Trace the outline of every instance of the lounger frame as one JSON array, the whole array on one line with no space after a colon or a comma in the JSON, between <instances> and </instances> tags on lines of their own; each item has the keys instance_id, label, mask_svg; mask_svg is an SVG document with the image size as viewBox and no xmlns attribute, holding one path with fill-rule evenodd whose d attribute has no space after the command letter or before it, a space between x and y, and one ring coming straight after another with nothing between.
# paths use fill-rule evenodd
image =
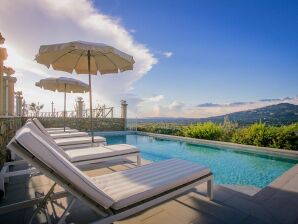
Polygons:
<instances>
[{"instance_id":1,"label":"lounger frame","mask_svg":"<svg viewBox=\"0 0 298 224\"><path fill-rule=\"evenodd\" d=\"M75 198L83 202L100 215L103 217L94 223L99 224L107 224L119 220L126 218L132 215L159 204L179 195L189 190L202 183L207 182L207 195L210 200L214 199L213 198L213 175L211 172L204 176L185 184L175 188L163 193L129 206L120 210L109 209L105 209L100 205L84 195L78 190L72 184L67 182L61 177L54 174L52 170L40 161L19 144L16 141L10 145L22 158L26 158L28 162L39 169L41 173L42 173L51 179L56 183L62 187L68 192ZM73 205L73 200L69 205L64 211L69 211ZM66 212L64 212L59 223L63 222L66 217ZM7 208L0 208L0 214L3 214L3 211L8 210ZM43 199L40 203L47 201ZM41 203L37 207L37 208L41 207Z\"/></svg>"}]
</instances>

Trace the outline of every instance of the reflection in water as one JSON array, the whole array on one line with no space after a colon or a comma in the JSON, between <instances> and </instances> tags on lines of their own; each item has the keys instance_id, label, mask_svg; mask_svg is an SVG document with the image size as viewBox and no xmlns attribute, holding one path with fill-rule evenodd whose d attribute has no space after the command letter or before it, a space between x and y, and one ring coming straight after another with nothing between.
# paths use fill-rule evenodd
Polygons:
<instances>
[{"instance_id":1,"label":"reflection in water","mask_svg":"<svg viewBox=\"0 0 298 224\"><path fill-rule=\"evenodd\" d=\"M106 136L108 144L116 144L125 143L134 145L141 149L142 158L152 161L159 161L174 158L182 159L209 166L214 174L216 183L225 184L252 185L258 187L264 187L297 163L297 161L286 159L263 155L262 156L244 152L236 151L226 148L213 147L209 146L192 144L179 141L160 139L148 136L136 135L108 135Z\"/></svg>"}]
</instances>

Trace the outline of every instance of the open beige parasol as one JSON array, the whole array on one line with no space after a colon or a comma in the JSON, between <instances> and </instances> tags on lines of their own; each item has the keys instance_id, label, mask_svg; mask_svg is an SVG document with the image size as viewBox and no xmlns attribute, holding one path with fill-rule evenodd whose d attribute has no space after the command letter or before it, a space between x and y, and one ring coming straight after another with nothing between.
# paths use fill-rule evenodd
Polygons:
<instances>
[{"instance_id":1,"label":"open beige parasol","mask_svg":"<svg viewBox=\"0 0 298 224\"><path fill-rule=\"evenodd\" d=\"M91 122L90 127L92 135L92 141L94 142L93 124L92 117L92 101L91 74L95 75L100 74L102 75L112 73L117 73L122 72L133 69L134 60L133 57L113 47L104 44L98 43L92 43L80 41L58 44L48 45L44 45L40 47L39 52L36 56L36 60L38 63L46 65L49 68L51 65L54 70L58 70L67 72L71 73L74 71L78 74L89 74L89 84L90 90L89 94L90 100L90 116Z\"/></svg>"},{"instance_id":2,"label":"open beige parasol","mask_svg":"<svg viewBox=\"0 0 298 224\"><path fill-rule=\"evenodd\" d=\"M66 93L71 93L69 92L78 93L84 93L89 91L90 90L89 86L85 83L75 79L65 77L62 77L58 78L50 78L42 79L38 82L34 84L41 88L52 91L64 92L64 132L65 130L65 126L66 108Z\"/></svg>"}]
</instances>

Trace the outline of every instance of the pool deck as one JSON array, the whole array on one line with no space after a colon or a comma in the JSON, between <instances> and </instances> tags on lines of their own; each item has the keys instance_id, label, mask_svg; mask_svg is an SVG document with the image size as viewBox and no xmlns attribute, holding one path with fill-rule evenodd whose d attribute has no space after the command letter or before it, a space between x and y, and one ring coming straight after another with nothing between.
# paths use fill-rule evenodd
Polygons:
<instances>
[{"instance_id":1,"label":"pool deck","mask_svg":"<svg viewBox=\"0 0 298 224\"><path fill-rule=\"evenodd\" d=\"M250 187L234 188L229 186L215 185L214 190L214 201L209 201L204 195L207 189L205 184L200 185L196 188L176 198L147 210L125 220L115 222L119 224L150 224L169 223L173 224L196 223L269 223L298 223L298 165L296 165L274 181L269 185L261 190L252 191ZM53 183L50 179L41 174L30 177L26 176L11 178L10 182L6 187L7 194L5 199L0 202L0 207L15 202L31 198L46 193ZM81 168L87 175L92 176L100 175L127 169L136 166L132 157L131 161L119 162L107 162L95 165L89 165ZM85 223L98 220L101 217L95 213L81 202L77 201L66 220L67 222L80 223ZM33 208L27 208L9 213L0 216L1 223L27 223ZM65 206L68 202L70 198L58 199L54 207L48 205L48 212L53 215L53 210L59 216L64 211L60 208ZM40 215L37 223L42 223L45 219ZM149 163L148 161L142 160L143 164ZM62 191L59 187L55 190Z\"/></svg>"}]
</instances>

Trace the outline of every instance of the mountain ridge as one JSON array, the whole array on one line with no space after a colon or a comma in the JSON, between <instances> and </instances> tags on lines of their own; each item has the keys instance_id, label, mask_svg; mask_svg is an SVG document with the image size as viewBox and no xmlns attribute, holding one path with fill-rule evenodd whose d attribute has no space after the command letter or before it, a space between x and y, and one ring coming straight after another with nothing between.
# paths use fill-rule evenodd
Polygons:
<instances>
[{"instance_id":1,"label":"mountain ridge","mask_svg":"<svg viewBox=\"0 0 298 224\"><path fill-rule=\"evenodd\" d=\"M204 122L211 121L217 123L222 123L227 116L229 120L233 122L236 122L241 125L245 125L250 124L261 121L262 122L273 125L281 125L285 124L285 125L293 123L298 122L298 105L287 103L281 103L277 104L268 106L254 109L241 111L218 116L214 116L206 118L200 118L166 117L141 118L137 120L140 123L170 123L187 124L199 122Z\"/></svg>"}]
</instances>

